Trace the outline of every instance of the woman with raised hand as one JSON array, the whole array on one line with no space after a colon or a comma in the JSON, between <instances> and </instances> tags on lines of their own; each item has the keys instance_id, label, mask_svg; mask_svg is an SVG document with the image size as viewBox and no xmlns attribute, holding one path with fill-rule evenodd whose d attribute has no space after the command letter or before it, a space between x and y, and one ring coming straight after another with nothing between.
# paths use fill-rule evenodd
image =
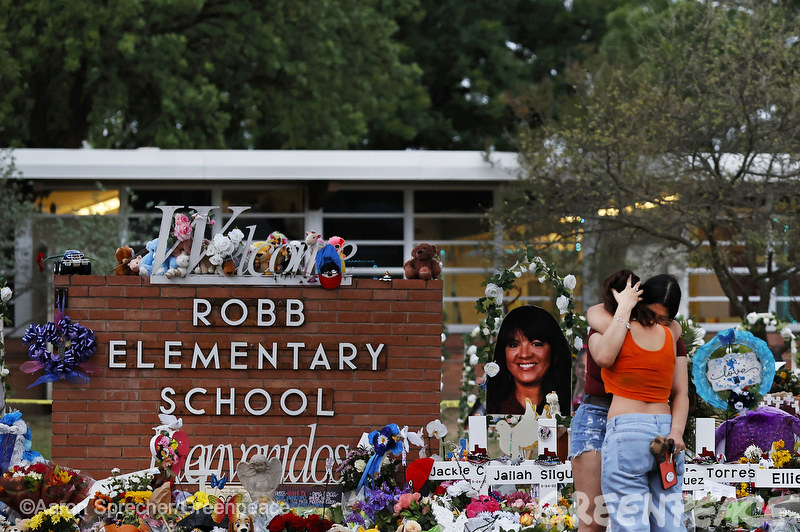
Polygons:
<instances>
[{"instance_id":1,"label":"woman with raised hand","mask_svg":"<svg viewBox=\"0 0 800 532\"><path fill-rule=\"evenodd\" d=\"M681 327L671 319L675 315L666 305L649 302L643 296L650 296L628 272L618 272L605 281L604 298L614 297L610 305L612 314L594 307L586 313L590 326L598 332L589 337L589 346L593 359L602 369L601 374L606 391L613 394L602 449L602 465L601 484L613 531L684 531L682 491L683 461L683 433L688 412L688 381L686 357L676 357L676 345L681 333ZM674 445L675 484L665 489L662 485L661 474L649 445L658 436L666 436ZM657 280L666 284L666 290L680 298L680 290L673 276L659 276ZM654 280L653 291L658 286Z\"/></svg>"}]
</instances>

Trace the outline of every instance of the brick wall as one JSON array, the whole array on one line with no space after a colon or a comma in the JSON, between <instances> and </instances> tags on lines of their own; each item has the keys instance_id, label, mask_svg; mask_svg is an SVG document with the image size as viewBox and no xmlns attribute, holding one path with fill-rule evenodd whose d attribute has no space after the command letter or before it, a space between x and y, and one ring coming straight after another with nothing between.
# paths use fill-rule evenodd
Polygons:
<instances>
[{"instance_id":1,"label":"brick wall","mask_svg":"<svg viewBox=\"0 0 800 532\"><path fill-rule=\"evenodd\" d=\"M181 417L192 445L232 444L235 461L241 457L241 445L288 446L291 453L307 442L316 423L312 452L324 445L355 445L360 435L391 422L417 429L439 415L442 317L442 281L396 280L389 282L359 279L334 291L315 287L151 284L147 277L55 276L55 288L68 288L67 316L96 332L99 347L93 361L99 368L86 388L59 380L53 387L53 460L103 479L114 466L130 472L150 466L149 444L161 407L170 407L161 392L167 387L175 391L167 395L175 404L174 415ZM285 415L280 406L281 395L288 389L302 390L309 401L303 415ZM219 313L222 305L230 299L240 299L248 309L248 319L238 327L226 324ZM245 394L254 389L264 389L273 401L268 414L253 415L244 410ZM276 323L271 326L257 326L258 299L270 299L276 306ZM301 300L305 322L300 326L286 327L286 299ZM191 367L196 344L205 357L216 343L221 369L205 368L199 358L195 370ZM208 300L213 310L207 316L210 325L193 325L193 303L196 298ZM339 344L352 343L356 348L355 369L340 370ZM258 344L272 353L274 342L278 343L277 370L264 360L258 369ZM192 396L190 408L207 410L204 415L193 415L184 403L186 392L201 387L208 391ZM249 405L254 412L267 406L262 393L257 391ZM287 398L286 409L300 409L302 399L296 394ZM305 342L305 348L297 348L298 369L293 369L294 357L290 342ZM374 371L367 343L375 350L383 343ZM242 315L234 304L227 315L231 322ZM230 388L235 388L234 415L229 415ZM247 369L231 369L231 350L246 354L233 358L233 364ZM327 370L317 347L321 344L331 368ZM221 415L216 415L217 388L222 398ZM178 351L180 355L165 358L165 350ZM182 365L181 369L164 369L167 363ZM124 368L109 368L110 348L113 363ZM328 451L322 451L322 468ZM137 367L152 364L154 368Z\"/></svg>"}]
</instances>

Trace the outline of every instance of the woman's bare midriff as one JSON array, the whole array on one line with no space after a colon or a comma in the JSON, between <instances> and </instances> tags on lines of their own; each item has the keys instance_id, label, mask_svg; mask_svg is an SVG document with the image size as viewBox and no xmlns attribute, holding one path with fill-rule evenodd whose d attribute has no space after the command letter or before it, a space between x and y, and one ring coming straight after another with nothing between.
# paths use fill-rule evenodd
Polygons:
<instances>
[{"instance_id":1,"label":"woman's bare midriff","mask_svg":"<svg viewBox=\"0 0 800 532\"><path fill-rule=\"evenodd\" d=\"M671 414L669 402L659 403L647 402L618 396L614 396L607 416L609 419L619 415L636 413L641 414Z\"/></svg>"}]
</instances>

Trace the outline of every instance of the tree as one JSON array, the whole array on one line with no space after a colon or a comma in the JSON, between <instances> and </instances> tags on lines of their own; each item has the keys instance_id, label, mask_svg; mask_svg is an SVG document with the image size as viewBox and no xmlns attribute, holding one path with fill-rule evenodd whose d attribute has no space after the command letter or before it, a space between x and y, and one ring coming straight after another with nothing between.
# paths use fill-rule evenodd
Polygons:
<instances>
[{"instance_id":1,"label":"tree","mask_svg":"<svg viewBox=\"0 0 800 532\"><path fill-rule=\"evenodd\" d=\"M399 19L400 30L395 38L405 46L407 61L417 64L422 70L422 82L430 103L429 108L396 116L399 122L411 127L414 133L411 138L400 136L386 126L394 123L371 123L368 147L390 149L411 147L431 149L514 149L514 135L520 118L519 109L533 109L535 116L527 115L521 119L537 121L535 115L557 113L558 101L571 90L564 80L567 65L583 59L592 52L605 32L605 16L618 6L634 3L629 0L577 0L568 3L561 0L507 0L500 2L485 0L419 0L419 7Z\"/></svg>"},{"instance_id":2,"label":"tree","mask_svg":"<svg viewBox=\"0 0 800 532\"><path fill-rule=\"evenodd\" d=\"M682 253L691 264L711 268L737 314L767 310L772 289L798 280L798 243L800 235L800 108L800 46L797 29L800 18L797 8L764 2L741 2L736 6L680 0L655 11L646 6L628 11L627 21L637 20L637 26L628 26L632 55L621 46L607 47L595 66L585 72L576 87L576 100L571 112L538 128L524 128L519 135L521 178L492 219L504 226L512 239L525 240L552 231L560 242L574 242L576 238L597 238L597 248L604 247L617 255L635 241L658 244L661 255Z\"/></svg>"},{"instance_id":3,"label":"tree","mask_svg":"<svg viewBox=\"0 0 800 532\"><path fill-rule=\"evenodd\" d=\"M126 0L110 3L80 0L55 4L44 0L3 3L0 25L0 146L78 148L85 142L100 148L133 148L143 146L167 148L347 148L363 146L370 122L388 121L403 109L424 108L427 104L416 67L400 60L400 47L391 37L397 29L394 19L414 7L414 0L399 1L257 0L165 0L157 2ZM416 132L395 128L400 137L410 137Z\"/></svg>"}]
</instances>

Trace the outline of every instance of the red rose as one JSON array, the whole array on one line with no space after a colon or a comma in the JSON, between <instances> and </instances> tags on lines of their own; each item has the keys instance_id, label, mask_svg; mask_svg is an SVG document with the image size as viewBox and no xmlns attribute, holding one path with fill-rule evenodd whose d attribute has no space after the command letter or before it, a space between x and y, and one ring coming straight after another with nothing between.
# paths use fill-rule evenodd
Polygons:
<instances>
[{"instance_id":1,"label":"red rose","mask_svg":"<svg viewBox=\"0 0 800 532\"><path fill-rule=\"evenodd\" d=\"M278 515L271 520L268 526L269 532L280 532L285 529L285 524L284 515Z\"/></svg>"},{"instance_id":2,"label":"red rose","mask_svg":"<svg viewBox=\"0 0 800 532\"><path fill-rule=\"evenodd\" d=\"M297 515L293 514L287 514L287 528L294 531L300 532L306 529L307 519Z\"/></svg>"}]
</instances>

